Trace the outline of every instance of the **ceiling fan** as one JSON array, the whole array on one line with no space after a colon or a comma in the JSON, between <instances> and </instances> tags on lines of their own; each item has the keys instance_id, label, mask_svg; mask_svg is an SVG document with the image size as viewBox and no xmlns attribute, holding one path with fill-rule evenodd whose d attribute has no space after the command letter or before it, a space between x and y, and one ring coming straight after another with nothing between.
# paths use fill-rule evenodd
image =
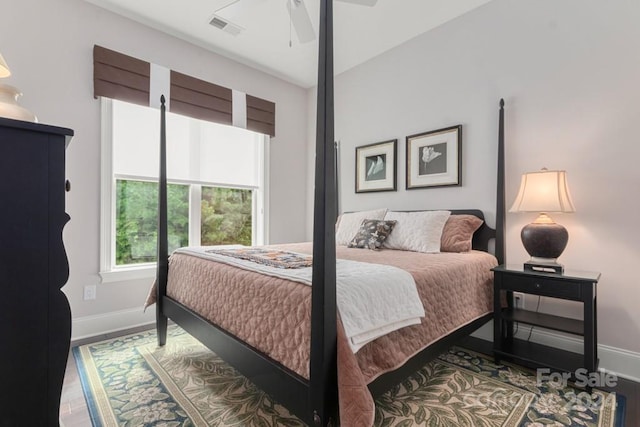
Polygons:
<instances>
[{"instance_id":1,"label":"ceiling fan","mask_svg":"<svg viewBox=\"0 0 640 427\"><path fill-rule=\"evenodd\" d=\"M256 5L267 0L236 0L215 11L214 15L210 22L211 25L235 36L241 33L244 29L239 23L251 10ZM304 0L285 0L290 16L290 20L301 43L307 43L315 40L316 35ZM376 4L378 0L338 0L338 1L372 7Z\"/></svg>"}]
</instances>

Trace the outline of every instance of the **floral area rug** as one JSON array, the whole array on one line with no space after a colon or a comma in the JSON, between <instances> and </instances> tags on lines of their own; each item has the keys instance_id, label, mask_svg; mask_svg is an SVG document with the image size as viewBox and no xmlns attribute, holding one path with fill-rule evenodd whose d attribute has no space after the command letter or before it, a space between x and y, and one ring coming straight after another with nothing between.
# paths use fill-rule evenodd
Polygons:
<instances>
[{"instance_id":1,"label":"floral area rug","mask_svg":"<svg viewBox=\"0 0 640 427\"><path fill-rule=\"evenodd\" d=\"M155 330L73 348L73 352L80 375L93 426L156 426L161 427L220 426L304 426L302 422L205 347L177 326L171 326L166 346L157 348ZM493 364L490 358L465 350L453 348L377 399L375 425L384 427L433 426L467 426L471 427L512 426L544 427L553 426L616 427L616 406L620 406L620 398L614 394L594 390L593 395L574 388L549 385L537 386L535 374L514 366Z\"/></svg>"}]
</instances>

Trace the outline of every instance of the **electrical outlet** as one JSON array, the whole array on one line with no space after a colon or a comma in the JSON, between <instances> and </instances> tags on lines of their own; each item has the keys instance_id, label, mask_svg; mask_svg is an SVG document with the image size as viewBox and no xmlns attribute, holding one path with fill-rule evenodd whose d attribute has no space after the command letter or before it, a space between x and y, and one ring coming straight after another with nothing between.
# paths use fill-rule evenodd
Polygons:
<instances>
[{"instance_id":1,"label":"electrical outlet","mask_svg":"<svg viewBox=\"0 0 640 427\"><path fill-rule=\"evenodd\" d=\"M520 309L524 309L524 302L525 302L524 298L524 294L519 292L514 292L513 295L513 299L514 307Z\"/></svg>"},{"instance_id":2,"label":"electrical outlet","mask_svg":"<svg viewBox=\"0 0 640 427\"><path fill-rule=\"evenodd\" d=\"M84 287L84 293L83 298L85 301L88 300L95 300L97 291L96 285L88 285Z\"/></svg>"}]
</instances>

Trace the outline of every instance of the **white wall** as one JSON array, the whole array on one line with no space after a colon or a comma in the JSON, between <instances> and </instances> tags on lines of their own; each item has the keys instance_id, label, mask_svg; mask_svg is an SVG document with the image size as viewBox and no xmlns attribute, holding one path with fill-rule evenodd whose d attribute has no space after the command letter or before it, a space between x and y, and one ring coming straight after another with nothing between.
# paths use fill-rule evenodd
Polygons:
<instances>
[{"instance_id":1,"label":"white wall","mask_svg":"<svg viewBox=\"0 0 640 427\"><path fill-rule=\"evenodd\" d=\"M639 127L640 107L640 1L567 0L512 1L496 0L336 77L336 137L342 144L341 186L343 211L383 207L395 209L480 208L489 213L489 224L495 224L495 183L498 99L506 99L507 204L515 200L521 173L546 168L566 169L577 213L556 216L556 220L567 227L571 239L561 261L570 269L602 271L602 279L598 287L599 342L605 346L640 353L640 299L637 264L640 259L640 233L638 225L640 170L637 165L640 154ZM463 183L461 187L405 191L405 136L456 124L463 124ZM354 194L355 147L394 138L399 138L398 192ZM519 238L520 229L536 216L531 214L507 214L507 261L518 264L528 259ZM580 317L582 306L543 299L540 310ZM313 106L309 106L309 121L314 122ZM309 99L315 99L315 91L309 90ZM337 50L345 41L335 40ZM535 308L535 299L526 302ZM310 218L306 230L310 237Z\"/></svg>"},{"instance_id":2,"label":"white wall","mask_svg":"<svg viewBox=\"0 0 640 427\"><path fill-rule=\"evenodd\" d=\"M64 238L70 265L70 278L64 290L70 300L74 321L74 337L124 327L143 321L153 320L153 316L141 317L141 308L150 284L148 280L99 284L100 126L100 101L93 99L93 82L92 47L96 44L210 81L276 102L277 106L276 138L272 140L270 158L270 205L271 211L270 234L272 242L301 241L305 236L305 200L306 164L296 160L306 158L306 91L298 87L124 18L80 0L5 0L2 5L3 17L0 27L0 48L14 75L2 82L19 87L25 93L20 103L37 114L41 122L72 128L77 133L67 152L67 174L73 189L67 196L67 209L72 221L65 227ZM83 286L98 284L97 299L93 301L82 301Z\"/></svg>"}]
</instances>

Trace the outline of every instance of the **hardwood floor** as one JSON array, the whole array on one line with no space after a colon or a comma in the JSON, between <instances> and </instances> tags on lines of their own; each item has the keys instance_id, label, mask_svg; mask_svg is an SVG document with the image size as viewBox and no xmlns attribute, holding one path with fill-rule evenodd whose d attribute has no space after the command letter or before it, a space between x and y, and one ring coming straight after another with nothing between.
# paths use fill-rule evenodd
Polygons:
<instances>
[{"instance_id":1,"label":"hardwood floor","mask_svg":"<svg viewBox=\"0 0 640 427\"><path fill-rule=\"evenodd\" d=\"M60 414L61 426L68 427L91 427L90 417L84 397L79 377L73 356L69 354L66 373L62 393ZM623 395L626 399L626 406L625 427L640 427L640 383L620 378L616 387L607 390ZM117 333L108 334L89 339L73 342L72 346L81 345L113 338L150 329L152 326L141 327ZM465 340L463 346L485 354L491 354L491 342L470 337Z\"/></svg>"},{"instance_id":2,"label":"hardwood floor","mask_svg":"<svg viewBox=\"0 0 640 427\"><path fill-rule=\"evenodd\" d=\"M92 425L81 385L73 356L70 352L68 360L61 398L60 415L61 426L68 427L91 427Z\"/></svg>"}]
</instances>

